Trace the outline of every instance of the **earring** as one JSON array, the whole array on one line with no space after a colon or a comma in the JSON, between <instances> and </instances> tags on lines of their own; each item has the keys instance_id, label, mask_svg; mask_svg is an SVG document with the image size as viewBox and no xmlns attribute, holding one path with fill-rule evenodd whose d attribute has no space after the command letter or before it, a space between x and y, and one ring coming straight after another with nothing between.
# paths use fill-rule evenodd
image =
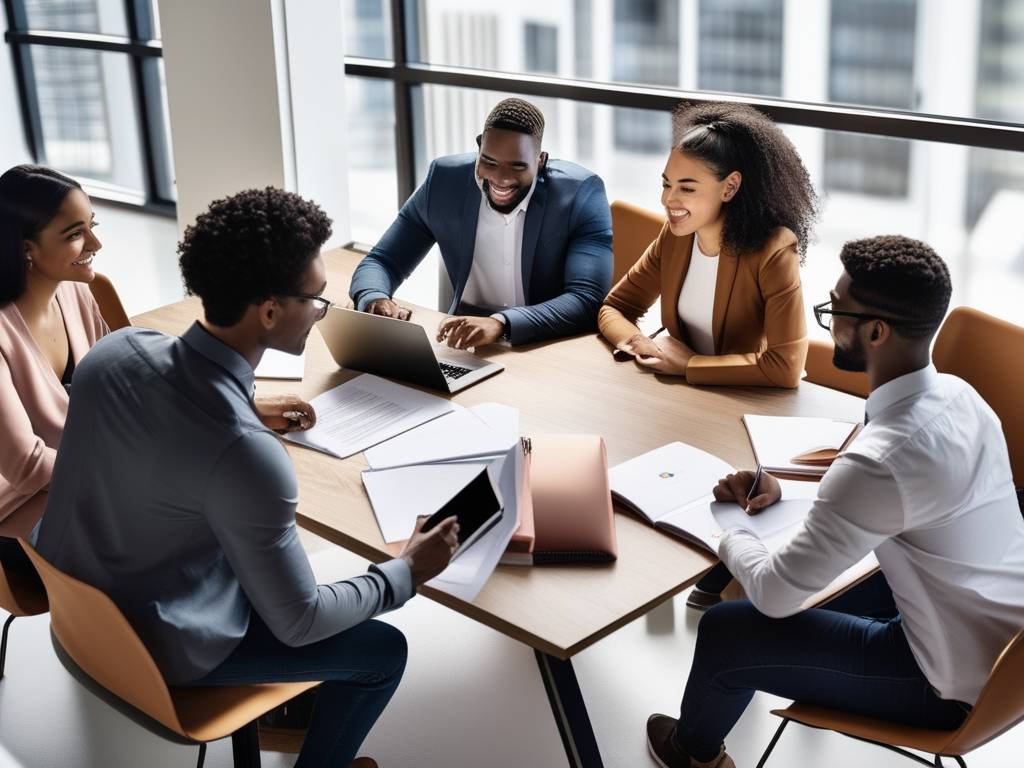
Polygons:
<instances>
[{"instance_id":1,"label":"earring","mask_svg":"<svg viewBox=\"0 0 1024 768\"><path fill-rule=\"evenodd\" d=\"M28 270L32 270L34 265L33 259L29 256L26 256L26 258L27 266Z\"/></svg>"}]
</instances>

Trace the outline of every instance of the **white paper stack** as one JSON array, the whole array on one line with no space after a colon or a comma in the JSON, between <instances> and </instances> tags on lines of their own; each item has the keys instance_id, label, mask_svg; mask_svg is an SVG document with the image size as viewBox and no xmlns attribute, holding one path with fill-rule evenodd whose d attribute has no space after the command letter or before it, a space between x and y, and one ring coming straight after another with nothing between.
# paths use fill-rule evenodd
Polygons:
<instances>
[{"instance_id":1,"label":"white paper stack","mask_svg":"<svg viewBox=\"0 0 1024 768\"><path fill-rule=\"evenodd\" d=\"M827 449L837 452L845 445L858 425L849 421L812 417L783 417L745 414L743 418L756 459L766 471L813 477L822 477L829 466L793 462L793 458L801 454Z\"/></svg>"},{"instance_id":2,"label":"white paper stack","mask_svg":"<svg viewBox=\"0 0 1024 768\"><path fill-rule=\"evenodd\" d=\"M504 507L501 521L468 548L428 585L468 601L474 599L498 563L517 527L517 494L523 469L523 457L519 436L519 413L516 408L489 402L469 409L457 406L448 414L378 445L364 453L370 468L363 472L362 478L384 538L389 543L409 538L418 516L432 514L458 493L485 467L489 467L498 484Z\"/></svg>"},{"instance_id":3,"label":"white paper stack","mask_svg":"<svg viewBox=\"0 0 1024 768\"><path fill-rule=\"evenodd\" d=\"M292 380L301 380L304 374L305 358L304 352L296 355L273 349L268 348L265 352L254 372L256 378Z\"/></svg>"},{"instance_id":4,"label":"white paper stack","mask_svg":"<svg viewBox=\"0 0 1024 768\"><path fill-rule=\"evenodd\" d=\"M317 424L309 430L285 434L285 439L341 458L345 458L451 412L455 407L448 400L369 374L362 374L322 394L310 401L317 413Z\"/></svg>"}]
</instances>

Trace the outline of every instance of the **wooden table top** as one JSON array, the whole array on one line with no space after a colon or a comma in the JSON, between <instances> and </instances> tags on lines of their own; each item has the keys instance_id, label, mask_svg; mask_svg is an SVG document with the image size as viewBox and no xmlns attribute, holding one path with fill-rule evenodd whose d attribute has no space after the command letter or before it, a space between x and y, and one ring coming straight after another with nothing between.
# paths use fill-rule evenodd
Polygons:
<instances>
[{"instance_id":1,"label":"wooden table top","mask_svg":"<svg viewBox=\"0 0 1024 768\"><path fill-rule=\"evenodd\" d=\"M796 390L690 386L680 379L652 375L631 362L613 362L608 346L595 334L517 348L495 345L482 351L485 357L503 362L506 370L453 396L463 406L497 401L520 408L522 434L586 433L604 436L611 466L678 439L713 453L736 467L751 467L755 461L740 417L744 414L823 416L859 420L863 415L863 400L805 382ZM499 566L472 604L426 587L421 593L532 647L562 659L570 657L688 587L716 562L714 558L625 514L615 514L620 558L612 565ZM344 461L287 443L300 483L299 525L370 560L379 562L390 558L359 475L367 466L361 454ZM294 393L308 400L357 374L337 368L318 332L312 332L307 343L305 377L298 382L258 380L257 393L264 395ZM202 314L198 299L191 298L134 317L134 324L178 335ZM323 254L328 270L328 298L345 305L351 274L362 255L340 249ZM443 314L414 306L413 320L434 331Z\"/></svg>"}]
</instances>

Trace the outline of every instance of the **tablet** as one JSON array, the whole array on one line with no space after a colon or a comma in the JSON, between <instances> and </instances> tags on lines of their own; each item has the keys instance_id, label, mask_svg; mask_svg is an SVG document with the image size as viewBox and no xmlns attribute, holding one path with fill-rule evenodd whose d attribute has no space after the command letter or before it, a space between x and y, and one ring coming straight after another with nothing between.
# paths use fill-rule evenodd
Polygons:
<instances>
[{"instance_id":1,"label":"tablet","mask_svg":"<svg viewBox=\"0 0 1024 768\"><path fill-rule=\"evenodd\" d=\"M456 516L459 524L458 546L452 556L452 560L470 546L501 520L504 511L498 492L486 466L464 488L427 519L421 530L427 532L449 517Z\"/></svg>"}]
</instances>

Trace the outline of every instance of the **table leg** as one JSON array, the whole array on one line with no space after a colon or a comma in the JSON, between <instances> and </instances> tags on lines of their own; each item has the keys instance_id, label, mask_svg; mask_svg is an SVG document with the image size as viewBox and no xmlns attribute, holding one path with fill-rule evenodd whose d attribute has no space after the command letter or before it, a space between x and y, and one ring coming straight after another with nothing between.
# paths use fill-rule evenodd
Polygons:
<instances>
[{"instance_id":1,"label":"table leg","mask_svg":"<svg viewBox=\"0 0 1024 768\"><path fill-rule=\"evenodd\" d=\"M561 660L535 649L535 654L547 695L566 753L570 768L603 768L603 763L578 682L570 660Z\"/></svg>"}]
</instances>

